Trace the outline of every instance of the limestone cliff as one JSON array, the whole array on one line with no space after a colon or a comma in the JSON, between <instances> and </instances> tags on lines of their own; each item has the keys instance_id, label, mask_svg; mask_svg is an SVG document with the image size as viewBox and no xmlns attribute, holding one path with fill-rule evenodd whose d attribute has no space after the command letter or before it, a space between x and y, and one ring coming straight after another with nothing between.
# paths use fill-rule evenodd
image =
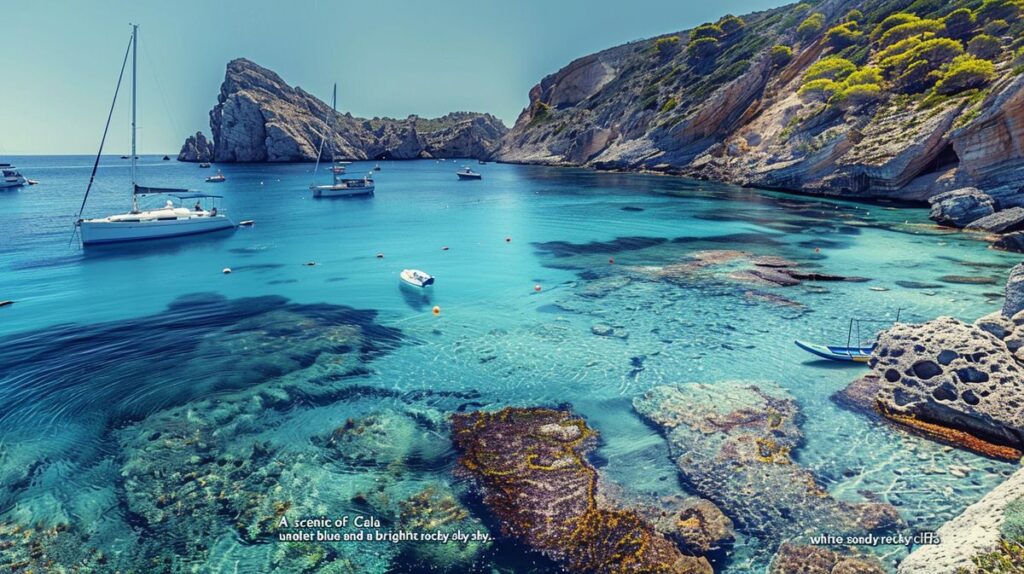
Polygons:
<instances>
[{"instance_id":1,"label":"limestone cliff","mask_svg":"<svg viewBox=\"0 0 1024 574\"><path fill-rule=\"evenodd\" d=\"M340 159L408 159L420 157L457 157L490 158L507 129L500 120L488 114L461 112L427 120L413 115L405 119L378 118L367 120L332 111L330 106L298 87L291 87L277 74L243 58L229 62L216 104L210 112L210 126L212 134L212 157L204 158L204 138L200 132L186 140L178 159L183 161L252 162L290 162L315 160L324 133L332 139L324 147L325 158L331 159L332 149Z\"/></svg>"},{"instance_id":2,"label":"limestone cliff","mask_svg":"<svg viewBox=\"0 0 1024 574\"><path fill-rule=\"evenodd\" d=\"M1024 25L1019 4L1007 1L828 0L797 4L739 17L729 16L694 29L627 44L578 59L532 88L529 102L496 155L499 161L657 171L809 193L922 201L939 192L974 184L1003 197L1016 195L1024 179L1024 82L1016 53Z\"/></svg>"}]
</instances>

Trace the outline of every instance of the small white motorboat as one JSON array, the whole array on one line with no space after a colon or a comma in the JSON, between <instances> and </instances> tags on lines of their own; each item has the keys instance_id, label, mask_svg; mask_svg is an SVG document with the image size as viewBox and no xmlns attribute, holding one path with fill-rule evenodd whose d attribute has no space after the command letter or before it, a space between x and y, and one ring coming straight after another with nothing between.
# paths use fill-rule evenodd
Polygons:
<instances>
[{"instance_id":1,"label":"small white motorboat","mask_svg":"<svg viewBox=\"0 0 1024 574\"><path fill-rule=\"evenodd\" d=\"M2 178L0 178L0 189L4 189L17 187L21 187L29 182L15 167L6 163L0 164L0 172L2 172Z\"/></svg>"},{"instance_id":2,"label":"small white motorboat","mask_svg":"<svg viewBox=\"0 0 1024 574\"><path fill-rule=\"evenodd\" d=\"M401 280L407 284L417 287L423 288L432 285L436 281L434 277L422 271L414 269L404 269L400 274Z\"/></svg>"},{"instance_id":3,"label":"small white motorboat","mask_svg":"<svg viewBox=\"0 0 1024 574\"><path fill-rule=\"evenodd\" d=\"M216 175L207 177L205 181L209 183L220 183L226 181L225 177L219 170Z\"/></svg>"},{"instance_id":4,"label":"small white motorboat","mask_svg":"<svg viewBox=\"0 0 1024 574\"><path fill-rule=\"evenodd\" d=\"M479 173L472 170L467 166L462 169L456 172L459 179L462 180L478 180L482 179L482 175Z\"/></svg>"}]
</instances>

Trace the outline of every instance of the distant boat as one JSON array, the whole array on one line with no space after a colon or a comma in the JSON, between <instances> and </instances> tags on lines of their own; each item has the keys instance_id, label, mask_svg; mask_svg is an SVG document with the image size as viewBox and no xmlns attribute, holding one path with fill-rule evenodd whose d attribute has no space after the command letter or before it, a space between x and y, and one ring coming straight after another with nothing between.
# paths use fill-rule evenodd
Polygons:
<instances>
[{"instance_id":1,"label":"distant boat","mask_svg":"<svg viewBox=\"0 0 1024 574\"><path fill-rule=\"evenodd\" d=\"M170 160L169 156L165 155L162 159L164 161L168 161Z\"/></svg>"},{"instance_id":2,"label":"distant boat","mask_svg":"<svg viewBox=\"0 0 1024 574\"><path fill-rule=\"evenodd\" d=\"M488 162L484 160L478 160L478 164L481 165L486 165Z\"/></svg>"},{"instance_id":3,"label":"distant boat","mask_svg":"<svg viewBox=\"0 0 1024 574\"><path fill-rule=\"evenodd\" d=\"M2 163L0 166L0 173L2 173L2 179L0 179L0 189L11 189L23 186L29 182L12 164Z\"/></svg>"},{"instance_id":4,"label":"distant boat","mask_svg":"<svg viewBox=\"0 0 1024 574\"><path fill-rule=\"evenodd\" d=\"M129 159L129 156L125 155L123 155L122 154L121 159Z\"/></svg>"},{"instance_id":5,"label":"distant boat","mask_svg":"<svg viewBox=\"0 0 1024 574\"><path fill-rule=\"evenodd\" d=\"M136 100L138 25L133 25L130 43L132 54L132 121L131 138L132 152L131 175L132 184L131 199L131 210L127 213L111 215L103 218L85 219L81 218L95 175L95 168L100 161L106 130L94 166L93 173L86 190L76 223L83 245L110 243L177 237L234 228L234 224L224 213L219 212L215 204L219 196L192 192L185 189L161 188L138 185L136 177ZM153 195L164 195L178 200L178 206L169 198L163 207L144 211L139 208L138 198ZM204 200L211 200L214 204L209 211L201 205ZM190 209L184 206L184 201L196 200L194 208ZM119 77L118 90L121 81Z\"/></svg>"},{"instance_id":6,"label":"distant boat","mask_svg":"<svg viewBox=\"0 0 1024 574\"><path fill-rule=\"evenodd\" d=\"M482 174L472 171L468 166L456 172L457 175L460 180L478 180L482 179Z\"/></svg>"},{"instance_id":7,"label":"distant boat","mask_svg":"<svg viewBox=\"0 0 1024 574\"><path fill-rule=\"evenodd\" d=\"M435 280L434 277L422 271L414 269L404 269L400 274L401 280L407 284L421 288L429 286L433 284Z\"/></svg>"},{"instance_id":8,"label":"distant boat","mask_svg":"<svg viewBox=\"0 0 1024 574\"><path fill-rule=\"evenodd\" d=\"M206 178L205 182L212 183L220 183L226 181L225 176L219 171L214 175Z\"/></svg>"},{"instance_id":9,"label":"distant boat","mask_svg":"<svg viewBox=\"0 0 1024 574\"><path fill-rule=\"evenodd\" d=\"M201 162L198 167L201 168L210 168L211 166L211 164L206 162Z\"/></svg>"},{"instance_id":10,"label":"distant boat","mask_svg":"<svg viewBox=\"0 0 1024 574\"><path fill-rule=\"evenodd\" d=\"M344 178L338 177L346 171L344 166L350 162L335 162L331 169L332 175L332 183L325 185L316 185L315 180L323 150L327 138L326 133L322 139L314 172L314 183L309 186L314 198L348 197L359 196L373 196L375 191L375 186L371 173L362 178ZM335 84L333 89L332 110L336 112L336 103L337 85ZM334 130L334 114L332 114L331 123L331 132ZM335 152L332 148L332 158Z\"/></svg>"},{"instance_id":11,"label":"distant boat","mask_svg":"<svg viewBox=\"0 0 1024 574\"><path fill-rule=\"evenodd\" d=\"M379 164L380 163L376 164L374 168L372 169L375 171L381 171L381 168Z\"/></svg>"}]
</instances>

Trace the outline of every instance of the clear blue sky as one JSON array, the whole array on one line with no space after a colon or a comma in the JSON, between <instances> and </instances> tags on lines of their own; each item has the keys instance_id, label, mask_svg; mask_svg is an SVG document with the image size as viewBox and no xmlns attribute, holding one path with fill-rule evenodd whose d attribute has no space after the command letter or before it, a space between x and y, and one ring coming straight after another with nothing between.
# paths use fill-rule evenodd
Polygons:
<instances>
[{"instance_id":1,"label":"clear blue sky","mask_svg":"<svg viewBox=\"0 0 1024 574\"><path fill-rule=\"evenodd\" d=\"M688 28L728 13L740 14L780 5L784 0L635 0L616 2L593 0L478 0L341 2L321 0L206 2L191 0L85 1L3 0L3 87L0 91L0 155L95 153L129 33L129 21L140 24L140 144L142 153L176 153L186 135L200 129L209 135L208 110L214 105L227 61L242 56L279 73L285 80L329 101L332 82L339 82L339 108L360 117L421 115L431 117L458 110L491 112L511 125L528 100L528 90L546 74L552 73L575 58L626 42ZM123 154L128 144L128 98L122 99L116 113L106 151Z\"/></svg>"}]
</instances>

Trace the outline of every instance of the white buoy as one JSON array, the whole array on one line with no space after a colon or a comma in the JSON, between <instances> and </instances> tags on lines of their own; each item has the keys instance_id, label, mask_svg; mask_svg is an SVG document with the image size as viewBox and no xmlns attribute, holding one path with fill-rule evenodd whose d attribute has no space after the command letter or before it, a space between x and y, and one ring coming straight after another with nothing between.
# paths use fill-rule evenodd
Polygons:
<instances>
[{"instance_id":1,"label":"white buoy","mask_svg":"<svg viewBox=\"0 0 1024 574\"><path fill-rule=\"evenodd\" d=\"M232 272L231 268L227 267L225 267L222 272L224 273L222 274L231 274Z\"/></svg>"}]
</instances>

